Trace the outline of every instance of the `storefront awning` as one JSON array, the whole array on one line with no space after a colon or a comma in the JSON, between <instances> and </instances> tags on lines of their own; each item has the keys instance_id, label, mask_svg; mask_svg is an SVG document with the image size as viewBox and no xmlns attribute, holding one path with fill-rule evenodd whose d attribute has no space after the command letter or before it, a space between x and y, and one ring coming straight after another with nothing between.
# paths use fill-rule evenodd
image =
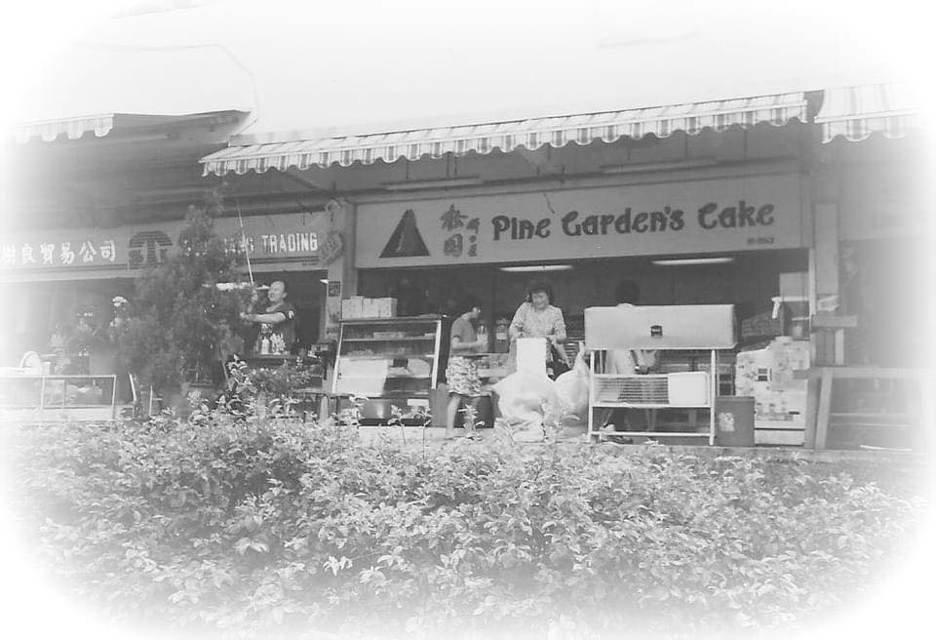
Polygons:
<instances>
[{"instance_id":1,"label":"storefront awning","mask_svg":"<svg viewBox=\"0 0 936 640\"><path fill-rule=\"evenodd\" d=\"M881 133L889 138L903 137L909 129L919 127L921 123L920 110L914 100L909 87L898 83L883 83L825 89L822 106L815 120L822 127L822 143L828 143L840 135L850 141L861 141L876 133Z\"/></svg>"},{"instance_id":2,"label":"storefront awning","mask_svg":"<svg viewBox=\"0 0 936 640\"><path fill-rule=\"evenodd\" d=\"M246 116L246 112L234 110L177 115L109 113L77 117L18 123L11 127L13 138L19 143L25 144L37 138L49 143L63 136L70 140L78 140L88 133L93 132L94 136L99 138L109 135L115 128L126 133L131 133L162 128L203 127L235 124Z\"/></svg>"},{"instance_id":3,"label":"storefront awning","mask_svg":"<svg viewBox=\"0 0 936 640\"><path fill-rule=\"evenodd\" d=\"M13 127L13 135L15 140L20 143L26 143L36 137L40 138L49 143L64 134L71 140L80 139L86 132L93 132L96 137L106 136L112 129L114 125L114 114L103 114L76 118L21 124Z\"/></svg>"},{"instance_id":4,"label":"storefront awning","mask_svg":"<svg viewBox=\"0 0 936 640\"><path fill-rule=\"evenodd\" d=\"M416 160L424 157L439 158L449 153L459 156L472 152L487 154L497 149L507 153L521 146L532 151L546 145L561 147L571 142L583 145L599 140L609 143L624 137L639 139L648 135L665 138L680 130L693 136L708 128L721 131L733 126L751 127L761 122L781 127L793 119L807 122L807 101L804 92L773 95L584 114L489 123L476 125L403 130L352 136L297 136L287 141L233 145L203 158L204 175L244 174L251 170L262 173L272 168L283 171L293 168L304 170L314 166L327 167L336 164L346 167L358 162L367 165L380 160L391 163L401 158Z\"/></svg>"}]
</instances>

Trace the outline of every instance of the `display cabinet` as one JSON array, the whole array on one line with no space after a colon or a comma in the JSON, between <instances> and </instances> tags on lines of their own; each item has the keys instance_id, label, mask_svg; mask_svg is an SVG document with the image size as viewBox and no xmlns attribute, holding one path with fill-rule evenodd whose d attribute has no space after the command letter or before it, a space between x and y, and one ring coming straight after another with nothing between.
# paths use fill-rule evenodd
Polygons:
<instances>
[{"instance_id":1,"label":"display cabinet","mask_svg":"<svg viewBox=\"0 0 936 640\"><path fill-rule=\"evenodd\" d=\"M393 407L397 406L404 416L410 416L420 409L429 409L430 392L438 385L443 325L441 315L427 316L345 320L341 322L338 349L334 371L332 391L337 397L362 396L367 398L362 407L362 423L382 423L393 417Z\"/></svg>"},{"instance_id":2,"label":"display cabinet","mask_svg":"<svg viewBox=\"0 0 936 640\"><path fill-rule=\"evenodd\" d=\"M117 375L51 375L35 374L11 369L0 372L0 421L23 422L58 420L63 421L78 421L115 420L117 415Z\"/></svg>"},{"instance_id":3,"label":"display cabinet","mask_svg":"<svg viewBox=\"0 0 936 640\"><path fill-rule=\"evenodd\" d=\"M720 374L722 370L718 363L718 351L734 349L736 340L733 305L683 305L634 307L621 305L616 307L594 307L585 309L585 346L589 353L590 384L589 399L588 432L593 440L608 436L626 436L706 438L711 446L715 438L715 400L720 391ZM703 409L709 412L708 428L702 431L656 431L651 420L647 431L621 431L605 432L595 418L595 409L623 409L655 411L662 409ZM678 371L644 375L608 373L606 363L608 351L627 349L646 349L671 352L701 352L707 354L708 365L700 367L701 371Z\"/></svg>"}]
</instances>

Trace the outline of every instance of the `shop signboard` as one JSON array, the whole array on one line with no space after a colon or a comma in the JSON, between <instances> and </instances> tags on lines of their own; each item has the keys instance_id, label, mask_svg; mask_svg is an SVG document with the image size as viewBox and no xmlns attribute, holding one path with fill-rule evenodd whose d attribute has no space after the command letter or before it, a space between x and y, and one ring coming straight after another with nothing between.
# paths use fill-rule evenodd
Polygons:
<instances>
[{"instance_id":1,"label":"shop signboard","mask_svg":"<svg viewBox=\"0 0 936 640\"><path fill-rule=\"evenodd\" d=\"M157 265L177 249L178 237L184 225L182 220L104 229L61 229L28 231L3 237L0 241L0 279L66 279L84 274L99 277L130 275L141 269ZM243 218L243 228L238 218L220 218L215 220L215 230L233 252L246 245L253 271L302 269L320 266L321 241L329 231L326 216L323 212L299 212L268 216L252 216Z\"/></svg>"},{"instance_id":2,"label":"shop signboard","mask_svg":"<svg viewBox=\"0 0 936 640\"><path fill-rule=\"evenodd\" d=\"M802 177L793 173L647 185L603 187L464 197L454 197L358 205L356 265L362 268L495 263L651 255L697 254L807 247L810 241L805 215Z\"/></svg>"}]
</instances>

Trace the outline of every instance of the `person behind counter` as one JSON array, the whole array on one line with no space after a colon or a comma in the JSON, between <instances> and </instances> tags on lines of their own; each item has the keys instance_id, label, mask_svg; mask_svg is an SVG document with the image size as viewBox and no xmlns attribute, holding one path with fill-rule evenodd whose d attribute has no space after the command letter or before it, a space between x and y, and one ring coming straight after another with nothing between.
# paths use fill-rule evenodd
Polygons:
<instances>
[{"instance_id":1,"label":"person behind counter","mask_svg":"<svg viewBox=\"0 0 936 640\"><path fill-rule=\"evenodd\" d=\"M612 349L608 355L605 373L628 376L648 373L657 366L657 351L641 349ZM596 417L604 430L615 431L647 431L650 423L649 409L612 409L602 409L602 415ZM618 308L633 308L639 297L639 286L630 280L622 280L615 289L615 298Z\"/></svg>"},{"instance_id":2,"label":"person behind counter","mask_svg":"<svg viewBox=\"0 0 936 640\"><path fill-rule=\"evenodd\" d=\"M255 349L255 353L263 353L259 343L266 337L273 345L281 340L282 352L287 354L293 348L296 338L296 311L292 303L286 300L287 294L285 284L281 281L274 281L269 288L268 295L269 303L263 313L242 313L240 318L260 325L260 332ZM268 348L268 353L276 353L276 348Z\"/></svg>"},{"instance_id":3,"label":"person behind counter","mask_svg":"<svg viewBox=\"0 0 936 640\"><path fill-rule=\"evenodd\" d=\"M512 362L516 362L516 341L520 338L547 338L546 356L547 360L547 371L551 371L554 379L557 375L557 365L562 364L565 371L570 367L562 345L566 338L566 329L563 314L560 308L552 304L554 298L551 286L541 281L532 281L527 288L525 300L516 311L508 329L508 334L511 341L510 358Z\"/></svg>"},{"instance_id":4,"label":"person behind counter","mask_svg":"<svg viewBox=\"0 0 936 640\"><path fill-rule=\"evenodd\" d=\"M657 350L633 349L616 349L611 351L608 363L608 373L623 375L645 374L657 365ZM623 280L617 286L615 290L615 297L618 308L626 309L634 307L639 297L639 287L633 281Z\"/></svg>"},{"instance_id":5,"label":"person behind counter","mask_svg":"<svg viewBox=\"0 0 936 640\"><path fill-rule=\"evenodd\" d=\"M481 303L475 296L468 296L461 307L463 311L452 323L450 349L446 374L450 397L446 413L446 438L454 438L454 430L457 413L463 402L468 399L475 407L481 394L481 383L479 375L477 354L485 352L487 342L486 337L478 337L477 324L481 314ZM471 439L479 439L474 425L467 419L464 424L466 433L465 437Z\"/></svg>"}]
</instances>

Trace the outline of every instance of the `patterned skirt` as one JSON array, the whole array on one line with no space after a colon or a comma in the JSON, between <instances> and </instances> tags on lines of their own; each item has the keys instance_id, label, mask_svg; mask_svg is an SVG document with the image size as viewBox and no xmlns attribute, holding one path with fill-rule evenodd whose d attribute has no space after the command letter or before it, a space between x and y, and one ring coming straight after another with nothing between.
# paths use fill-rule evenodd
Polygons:
<instances>
[{"instance_id":1,"label":"patterned skirt","mask_svg":"<svg viewBox=\"0 0 936 640\"><path fill-rule=\"evenodd\" d=\"M481 384L478 372L478 359L459 356L449 356L446 372L446 377L450 393L473 397L481 395Z\"/></svg>"}]
</instances>

